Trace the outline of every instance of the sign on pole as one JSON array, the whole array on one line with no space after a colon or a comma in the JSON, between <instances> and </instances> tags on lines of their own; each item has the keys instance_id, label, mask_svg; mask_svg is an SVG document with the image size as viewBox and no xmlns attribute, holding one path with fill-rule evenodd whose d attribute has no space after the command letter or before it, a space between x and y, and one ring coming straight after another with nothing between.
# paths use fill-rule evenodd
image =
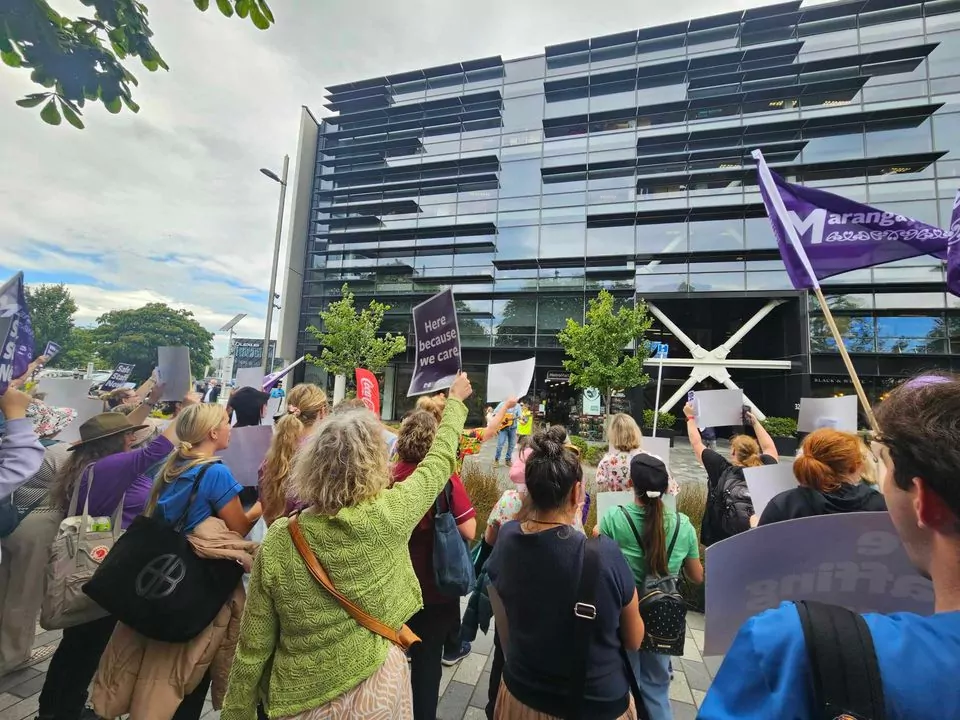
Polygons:
<instances>
[{"instance_id":1,"label":"sign on pole","mask_svg":"<svg viewBox=\"0 0 960 720\"><path fill-rule=\"evenodd\" d=\"M711 545L706 552L706 622L704 655L715 656L725 654L743 623L752 616L786 601L811 600L841 605L857 612L912 612L927 616L934 611L932 583L915 571L887 512L865 512L824 515L780 522L756 528Z\"/></svg>"},{"instance_id":2,"label":"sign on pole","mask_svg":"<svg viewBox=\"0 0 960 720\"><path fill-rule=\"evenodd\" d=\"M124 386L128 381L130 376L135 368L135 364L129 363L119 363L116 367L109 378L100 387L100 392L111 392Z\"/></svg>"},{"instance_id":3,"label":"sign on pole","mask_svg":"<svg viewBox=\"0 0 960 720\"><path fill-rule=\"evenodd\" d=\"M663 360L668 357L669 345L665 343L657 342L651 344L651 353L660 361L658 364L658 372L654 411L652 433L654 438L656 436L659 413L663 366Z\"/></svg>"},{"instance_id":4,"label":"sign on pole","mask_svg":"<svg viewBox=\"0 0 960 720\"><path fill-rule=\"evenodd\" d=\"M414 370L408 392L408 397L435 392L450 388L461 368L460 338L453 291L448 288L413 308L415 352Z\"/></svg>"}]
</instances>

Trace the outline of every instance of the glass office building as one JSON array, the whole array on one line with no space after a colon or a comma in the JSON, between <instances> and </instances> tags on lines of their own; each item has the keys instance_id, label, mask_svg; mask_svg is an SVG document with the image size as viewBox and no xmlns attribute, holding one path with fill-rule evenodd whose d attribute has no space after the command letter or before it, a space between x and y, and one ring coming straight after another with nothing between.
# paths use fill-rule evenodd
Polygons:
<instances>
[{"instance_id":1,"label":"glass office building","mask_svg":"<svg viewBox=\"0 0 960 720\"><path fill-rule=\"evenodd\" d=\"M284 358L320 350L307 328L348 283L361 304L374 298L392 305L385 329L410 336L411 346L386 376L385 414L397 416L410 405L405 392L412 370L411 307L440 289L452 285L458 300L465 366L482 390L487 363L538 357L533 393L556 422L577 414L579 399L567 385L557 335L569 318L582 321L587 301L606 288L623 304L646 300L657 319L650 339L670 343L672 364L664 370L663 403L674 398L692 372L735 383L768 415L793 415L800 396L853 392L816 300L790 286L760 199L749 152L760 147L772 168L791 180L946 227L960 176L960 0L858 0L813 6L790 2L551 46L540 56L508 61L491 57L327 87L327 116L318 122L304 109L281 338ZM920 258L838 276L823 285L869 394L878 399L899 377L930 367L960 369L960 299L946 294L942 262ZM653 405L653 385L631 394L635 403ZM306 377L327 381L309 367Z\"/></svg>"}]
</instances>

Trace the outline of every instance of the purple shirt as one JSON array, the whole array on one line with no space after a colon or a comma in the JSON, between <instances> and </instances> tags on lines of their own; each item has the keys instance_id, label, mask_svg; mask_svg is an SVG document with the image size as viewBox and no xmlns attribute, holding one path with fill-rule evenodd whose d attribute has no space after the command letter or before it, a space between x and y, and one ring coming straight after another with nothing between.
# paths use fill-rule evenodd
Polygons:
<instances>
[{"instance_id":1,"label":"purple shirt","mask_svg":"<svg viewBox=\"0 0 960 720\"><path fill-rule=\"evenodd\" d=\"M93 490L90 499L89 513L93 516L112 516L122 497L124 504L121 528L126 529L135 517L142 513L149 499L154 480L144 474L150 467L164 459L175 449L167 437L160 435L148 445L137 450L111 455L96 462L94 466ZM81 514L86 497L87 478L85 473L81 480L77 513Z\"/></svg>"}]
</instances>

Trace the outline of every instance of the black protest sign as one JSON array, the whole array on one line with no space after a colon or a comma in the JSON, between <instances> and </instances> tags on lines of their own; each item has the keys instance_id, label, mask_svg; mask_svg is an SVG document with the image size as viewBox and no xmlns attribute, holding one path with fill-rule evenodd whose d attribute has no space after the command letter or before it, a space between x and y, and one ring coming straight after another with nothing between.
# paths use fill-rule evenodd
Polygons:
<instances>
[{"instance_id":1,"label":"black protest sign","mask_svg":"<svg viewBox=\"0 0 960 720\"><path fill-rule=\"evenodd\" d=\"M119 388L126 384L135 367L135 364L120 363L116 367L110 377L100 387L100 392L110 392Z\"/></svg>"},{"instance_id":2,"label":"black protest sign","mask_svg":"<svg viewBox=\"0 0 960 720\"><path fill-rule=\"evenodd\" d=\"M407 397L445 390L452 385L461 368L460 338L453 293L449 288L413 308L415 339L415 367Z\"/></svg>"}]
</instances>

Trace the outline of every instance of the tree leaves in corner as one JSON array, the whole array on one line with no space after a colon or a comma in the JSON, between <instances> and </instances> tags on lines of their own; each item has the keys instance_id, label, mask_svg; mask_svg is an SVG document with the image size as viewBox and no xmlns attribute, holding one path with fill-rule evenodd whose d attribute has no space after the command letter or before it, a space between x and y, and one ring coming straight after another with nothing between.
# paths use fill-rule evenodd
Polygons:
<instances>
[{"instance_id":1,"label":"tree leaves in corner","mask_svg":"<svg viewBox=\"0 0 960 720\"><path fill-rule=\"evenodd\" d=\"M148 22L148 8L143 0L82 0L82 4L93 11L92 16L69 17L56 12L46 0L0 0L0 62L14 69L29 70L31 82L48 89L50 93L34 93L16 101L19 106L30 109L43 105L40 116L48 124L59 125L64 117L73 128L83 129L82 109L87 102L101 102L112 114L120 113L124 104L132 113L139 110L132 92L138 81L123 63L136 58L150 72L169 69L152 42L153 33ZM222 15L248 18L257 29L268 29L275 20L266 0L215 0ZM209 10L211 0L192 0L199 11Z\"/></svg>"}]
</instances>

